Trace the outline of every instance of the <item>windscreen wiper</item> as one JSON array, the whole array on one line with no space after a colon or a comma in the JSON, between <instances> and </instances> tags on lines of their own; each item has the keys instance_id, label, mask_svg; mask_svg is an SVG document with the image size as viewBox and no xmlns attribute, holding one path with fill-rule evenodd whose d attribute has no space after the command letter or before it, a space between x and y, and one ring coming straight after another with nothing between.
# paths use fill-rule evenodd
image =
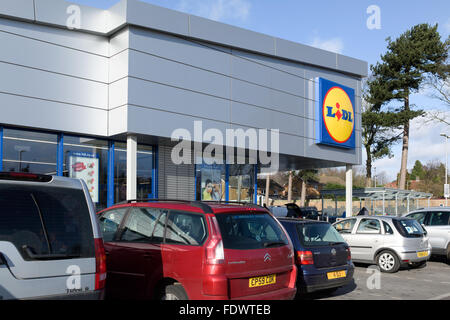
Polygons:
<instances>
[{"instance_id":1,"label":"windscreen wiper","mask_svg":"<svg viewBox=\"0 0 450 320\"><path fill-rule=\"evenodd\" d=\"M35 260L54 260L67 259L71 259L80 258L80 254L37 254L33 253L33 252L29 246L25 245L22 248L27 255L28 255L30 259Z\"/></svg>"},{"instance_id":2,"label":"windscreen wiper","mask_svg":"<svg viewBox=\"0 0 450 320\"><path fill-rule=\"evenodd\" d=\"M274 241L272 242L265 242L264 245L265 248L275 246L281 246L286 245L286 243L281 241Z\"/></svg>"}]
</instances>

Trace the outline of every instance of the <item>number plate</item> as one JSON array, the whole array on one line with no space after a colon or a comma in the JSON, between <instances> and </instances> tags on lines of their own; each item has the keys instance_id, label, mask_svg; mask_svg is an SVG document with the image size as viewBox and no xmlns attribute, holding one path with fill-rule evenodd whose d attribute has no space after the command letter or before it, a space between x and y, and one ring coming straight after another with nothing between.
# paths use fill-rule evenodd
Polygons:
<instances>
[{"instance_id":1,"label":"number plate","mask_svg":"<svg viewBox=\"0 0 450 320\"><path fill-rule=\"evenodd\" d=\"M250 288L263 286L273 284L277 283L276 282L276 275L274 274L275 275L271 275L260 277L250 278L249 281L249 286Z\"/></svg>"},{"instance_id":2,"label":"number plate","mask_svg":"<svg viewBox=\"0 0 450 320\"><path fill-rule=\"evenodd\" d=\"M422 252L418 252L417 255L419 258L426 257L428 256L428 251L420 251Z\"/></svg>"},{"instance_id":3,"label":"number plate","mask_svg":"<svg viewBox=\"0 0 450 320\"><path fill-rule=\"evenodd\" d=\"M345 278L346 276L346 272L345 270L343 271L339 271L331 272L327 273L327 276L329 280L341 278Z\"/></svg>"}]
</instances>

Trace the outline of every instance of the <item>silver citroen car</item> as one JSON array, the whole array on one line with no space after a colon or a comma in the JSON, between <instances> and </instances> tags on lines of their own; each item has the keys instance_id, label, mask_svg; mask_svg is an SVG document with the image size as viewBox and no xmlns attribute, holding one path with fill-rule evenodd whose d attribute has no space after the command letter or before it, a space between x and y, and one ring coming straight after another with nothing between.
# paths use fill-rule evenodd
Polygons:
<instances>
[{"instance_id":1,"label":"silver citroen car","mask_svg":"<svg viewBox=\"0 0 450 320\"><path fill-rule=\"evenodd\" d=\"M415 266L424 265L430 257L431 251L431 246L426 232L416 220L404 217L384 216L358 216L339 221L333 225L346 241L350 247L353 261L363 263L377 264L382 272L396 273L402 265L411 265Z\"/></svg>"}]
</instances>

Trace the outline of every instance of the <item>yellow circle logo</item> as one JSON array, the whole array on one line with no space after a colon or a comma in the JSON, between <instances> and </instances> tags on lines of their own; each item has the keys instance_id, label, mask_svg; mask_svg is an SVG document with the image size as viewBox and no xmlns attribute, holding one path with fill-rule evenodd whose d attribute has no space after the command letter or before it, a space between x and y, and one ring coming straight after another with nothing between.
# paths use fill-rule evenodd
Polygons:
<instances>
[{"instance_id":1,"label":"yellow circle logo","mask_svg":"<svg viewBox=\"0 0 450 320\"><path fill-rule=\"evenodd\" d=\"M344 143L348 141L352 135L354 128L354 109L351 100L346 92L341 87L332 87L325 96L323 103L323 119L328 133L333 140L338 143Z\"/></svg>"}]
</instances>

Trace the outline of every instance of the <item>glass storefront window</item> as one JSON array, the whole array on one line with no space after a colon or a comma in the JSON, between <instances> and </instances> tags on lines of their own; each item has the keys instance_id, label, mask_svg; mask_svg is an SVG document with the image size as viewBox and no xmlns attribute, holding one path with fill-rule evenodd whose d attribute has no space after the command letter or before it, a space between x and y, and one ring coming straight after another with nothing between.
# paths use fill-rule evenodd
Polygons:
<instances>
[{"instance_id":1,"label":"glass storefront window","mask_svg":"<svg viewBox=\"0 0 450 320\"><path fill-rule=\"evenodd\" d=\"M196 184L197 182L196 191L196 199L204 201L214 201L225 200L226 183L225 165L215 164L208 164L204 163L200 165L196 165Z\"/></svg>"},{"instance_id":2,"label":"glass storefront window","mask_svg":"<svg viewBox=\"0 0 450 320\"><path fill-rule=\"evenodd\" d=\"M115 203L126 201L127 197L126 182L127 184L127 170L126 166L127 162L127 148L126 143L120 143L116 142L114 150L114 199Z\"/></svg>"},{"instance_id":3,"label":"glass storefront window","mask_svg":"<svg viewBox=\"0 0 450 320\"><path fill-rule=\"evenodd\" d=\"M40 174L56 175L57 134L42 133L38 132L4 128L3 151L3 171L8 172L30 172Z\"/></svg>"},{"instance_id":4,"label":"glass storefront window","mask_svg":"<svg viewBox=\"0 0 450 320\"><path fill-rule=\"evenodd\" d=\"M234 165L229 165L229 201L248 202L252 202L254 195L254 186L255 166L252 164L236 164Z\"/></svg>"},{"instance_id":5,"label":"glass storefront window","mask_svg":"<svg viewBox=\"0 0 450 320\"><path fill-rule=\"evenodd\" d=\"M107 207L107 178L108 156L108 142L104 140L99 140L91 138L68 136L64 136L64 152L63 175L67 177L80 178L86 182L92 198L96 205L99 211Z\"/></svg>"},{"instance_id":6,"label":"glass storefront window","mask_svg":"<svg viewBox=\"0 0 450 320\"><path fill-rule=\"evenodd\" d=\"M137 199L143 199L154 198L153 189L153 167L154 163L153 154L153 150L151 146L138 145L137 160Z\"/></svg>"}]
</instances>

